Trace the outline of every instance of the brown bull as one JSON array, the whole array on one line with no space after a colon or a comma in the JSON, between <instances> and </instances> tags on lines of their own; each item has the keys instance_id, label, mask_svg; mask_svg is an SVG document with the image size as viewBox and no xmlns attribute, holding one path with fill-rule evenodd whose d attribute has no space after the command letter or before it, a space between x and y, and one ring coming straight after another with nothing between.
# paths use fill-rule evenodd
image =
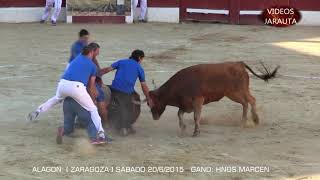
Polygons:
<instances>
[{"instance_id":1,"label":"brown bull","mask_svg":"<svg viewBox=\"0 0 320 180\"><path fill-rule=\"evenodd\" d=\"M195 126L193 136L196 136L200 134L200 128L199 130L202 106L211 102L218 101L225 96L236 102L240 103L243 107L242 124L247 125L247 118L248 102L251 106L251 110L254 123L259 125L259 118L256 111L256 101L249 91L249 76L246 70L247 69L257 77L266 81L269 79L274 78L279 67L277 67L271 74L263 65L265 72L261 75L256 74L249 66L242 62L225 62L227 63L213 64L202 64L193 66L183 69L178 72L159 88L153 91L150 91L150 96L152 99L154 104L151 109L154 120L158 120L165 109L167 105L178 107L179 109L178 113L180 130L181 129L183 133L186 128L186 126L183 121L183 115L185 112L189 113L194 112L194 116Z\"/></svg>"}]
</instances>

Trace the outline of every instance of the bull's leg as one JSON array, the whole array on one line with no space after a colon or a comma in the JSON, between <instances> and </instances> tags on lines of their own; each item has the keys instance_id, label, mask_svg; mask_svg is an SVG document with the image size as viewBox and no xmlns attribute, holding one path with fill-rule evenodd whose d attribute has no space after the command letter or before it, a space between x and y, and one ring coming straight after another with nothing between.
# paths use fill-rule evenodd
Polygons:
<instances>
[{"instance_id":1,"label":"bull's leg","mask_svg":"<svg viewBox=\"0 0 320 180\"><path fill-rule=\"evenodd\" d=\"M200 128L201 112L204 101L204 98L202 97L197 97L199 98L194 98L193 102L194 116L195 126L193 136L194 137L198 136L200 133Z\"/></svg>"},{"instance_id":2,"label":"bull's leg","mask_svg":"<svg viewBox=\"0 0 320 180\"><path fill-rule=\"evenodd\" d=\"M255 97L253 97L249 92L247 97L249 102L249 103L251 106L251 111L253 120L256 125L259 124L259 119L258 115L256 111L257 111L256 108L256 101Z\"/></svg>"},{"instance_id":3,"label":"bull's leg","mask_svg":"<svg viewBox=\"0 0 320 180\"><path fill-rule=\"evenodd\" d=\"M250 127L251 126L248 121L247 115L248 107L248 102L246 101L243 102L241 102L241 103L243 107L243 108L242 123L243 127Z\"/></svg>"},{"instance_id":4,"label":"bull's leg","mask_svg":"<svg viewBox=\"0 0 320 180\"><path fill-rule=\"evenodd\" d=\"M178 114L179 122L179 126L181 131L181 135L184 136L185 134L186 125L184 124L183 119L184 111L180 109L179 108Z\"/></svg>"},{"instance_id":5,"label":"bull's leg","mask_svg":"<svg viewBox=\"0 0 320 180\"><path fill-rule=\"evenodd\" d=\"M247 99L246 94L238 93L234 93L227 96L227 97L231 99L233 101L240 103L243 107L242 122L242 126L245 127L249 127L253 126L251 122L251 125L250 122L248 120L247 115L248 107L248 103Z\"/></svg>"}]
</instances>

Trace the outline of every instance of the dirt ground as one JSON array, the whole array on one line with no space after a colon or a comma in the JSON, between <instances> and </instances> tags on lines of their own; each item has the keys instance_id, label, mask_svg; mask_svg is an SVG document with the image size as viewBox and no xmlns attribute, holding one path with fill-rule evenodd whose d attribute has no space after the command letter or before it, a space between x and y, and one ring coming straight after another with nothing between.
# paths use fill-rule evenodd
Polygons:
<instances>
[{"instance_id":1,"label":"dirt ground","mask_svg":"<svg viewBox=\"0 0 320 180\"><path fill-rule=\"evenodd\" d=\"M319 111L320 105L320 28L297 26L289 28L276 28L261 26L239 26L215 24L145 24L123 25L74 25L60 24L56 27L37 24L0 24L1 43L0 48L0 115L0 179L103 179L107 177L111 179L177 179L185 180L198 179L230 179L234 180L251 179L320 179L320 115ZM242 106L225 98L219 102L209 104L204 108L200 137L195 138L191 137L193 130L192 114L186 115L188 137L179 137L177 108L168 107L160 120L154 122L147 106L143 106L141 116L135 126L137 133L133 136L123 138L113 133L115 141L111 144L99 147L93 147L88 144L86 132L78 129L73 138L65 138L63 145L56 145L55 140L56 128L62 124L62 109L61 104L49 112L40 116L38 123L30 123L26 121L27 114L49 98L54 95L58 80L64 69L69 55L69 47L77 37L77 32L82 28L86 28L91 32L92 36L101 46L100 62L103 66L107 66L117 59L128 57L132 49L141 48L147 53L143 65L146 71L147 81L151 88L153 78L158 86L163 83L176 72L185 67L201 63L213 63L229 61L244 61L255 69L259 68L259 60L272 68L281 64L278 78L266 83L251 76L251 90L257 101L258 111L262 124L254 128L240 128ZM141 173L137 172L125 173L112 172L106 173L66 172L66 168L81 166L130 167L157 167L166 166L183 167L184 172L164 173L149 172ZM267 167L270 172L194 172L193 167L210 167L214 168L229 167ZM62 172L53 173L33 171L35 167L62 167ZM104 83L110 84L114 74L104 75ZM136 89L141 93L138 83Z\"/></svg>"}]
</instances>

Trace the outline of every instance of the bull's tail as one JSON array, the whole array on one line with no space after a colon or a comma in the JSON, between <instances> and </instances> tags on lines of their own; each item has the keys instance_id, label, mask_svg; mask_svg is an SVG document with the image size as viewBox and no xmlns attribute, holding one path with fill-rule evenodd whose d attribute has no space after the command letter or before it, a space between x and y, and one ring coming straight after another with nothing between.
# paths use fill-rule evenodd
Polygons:
<instances>
[{"instance_id":1,"label":"bull's tail","mask_svg":"<svg viewBox=\"0 0 320 180\"><path fill-rule=\"evenodd\" d=\"M277 72L280 67L281 66L278 66L271 72L267 69L263 63L261 61L261 64L263 68L263 70L259 72L261 72L261 74L260 75L254 72L247 64L243 63L248 70L255 76L267 82L270 79L272 79L276 77Z\"/></svg>"}]
</instances>

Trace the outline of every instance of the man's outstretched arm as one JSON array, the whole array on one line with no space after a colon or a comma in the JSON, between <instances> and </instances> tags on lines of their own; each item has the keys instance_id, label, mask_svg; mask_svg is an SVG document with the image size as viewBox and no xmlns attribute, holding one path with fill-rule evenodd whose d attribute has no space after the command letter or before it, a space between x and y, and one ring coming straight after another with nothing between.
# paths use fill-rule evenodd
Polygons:
<instances>
[{"instance_id":1,"label":"man's outstretched arm","mask_svg":"<svg viewBox=\"0 0 320 180\"><path fill-rule=\"evenodd\" d=\"M102 68L99 73L100 76L103 76L105 74L109 73L109 72L114 70L111 66L110 67Z\"/></svg>"}]
</instances>

